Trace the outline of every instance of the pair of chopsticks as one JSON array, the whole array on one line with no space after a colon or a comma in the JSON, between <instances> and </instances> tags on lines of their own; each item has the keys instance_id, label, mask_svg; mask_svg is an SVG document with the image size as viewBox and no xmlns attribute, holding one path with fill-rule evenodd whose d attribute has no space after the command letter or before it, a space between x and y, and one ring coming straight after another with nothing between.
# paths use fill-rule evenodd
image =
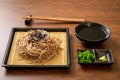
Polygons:
<instances>
[{"instance_id":1,"label":"pair of chopsticks","mask_svg":"<svg viewBox=\"0 0 120 80\"><path fill-rule=\"evenodd\" d=\"M30 20L46 20L57 21L70 22L85 22L87 20L85 19L73 18L60 18L48 17L36 17L28 16L24 16L23 19Z\"/></svg>"}]
</instances>

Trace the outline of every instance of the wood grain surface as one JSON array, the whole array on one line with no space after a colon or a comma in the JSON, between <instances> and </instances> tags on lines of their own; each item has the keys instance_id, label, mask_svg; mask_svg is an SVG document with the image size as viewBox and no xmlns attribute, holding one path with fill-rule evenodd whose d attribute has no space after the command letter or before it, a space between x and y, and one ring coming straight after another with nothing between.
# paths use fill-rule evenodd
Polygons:
<instances>
[{"instance_id":1,"label":"wood grain surface","mask_svg":"<svg viewBox=\"0 0 120 80\"><path fill-rule=\"evenodd\" d=\"M0 80L120 80L120 29L120 0L0 0L0 51L0 60L1 64L5 51L11 28L14 27L29 27L58 28L69 28L70 32L71 62L71 67L68 69L10 69L8 70L2 67L0 67ZM76 37L74 33L74 29L79 23L68 23L52 21L35 20L31 26L26 26L24 23L24 19L21 18L27 14L31 14L34 16L52 17L73 18L83 18L88 20L88 21L101 23L102 24L108 26L111 32L111 38L106 41L102 44L95 46L86 46L79 41ZM77 53L77 49L94 49L92 48L97 49L95 48L102 49L111 49L115 60L115 62L113 65L109 66L101 65L103 66L98 65L88 66L82 66L78 64Z\"/></svg>"}]
</instances>

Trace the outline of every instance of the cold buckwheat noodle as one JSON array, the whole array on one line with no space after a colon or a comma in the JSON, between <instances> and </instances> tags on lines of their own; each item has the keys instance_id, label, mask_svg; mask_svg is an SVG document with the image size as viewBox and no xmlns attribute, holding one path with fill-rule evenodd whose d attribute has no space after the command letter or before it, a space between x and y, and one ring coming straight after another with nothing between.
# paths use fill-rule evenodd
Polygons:
<instances>
[{"instance_id":1,"label":"cold buckwheat noodle","mask_svg":"<svg viewBox=\"0 0 120 80\"><path fill-rule=\"evenodd\" d=\"M32 63L42 64L54 57L54 56L60 52L60 50L62 50L60 46L62 42L60 39L51 34L46 31L39 29L35 30L29 30L29 31L24 33L19 39L17 44L18 48L17 47L19 55L24 61L31 64Z\"/></svg>"}]
</instances>

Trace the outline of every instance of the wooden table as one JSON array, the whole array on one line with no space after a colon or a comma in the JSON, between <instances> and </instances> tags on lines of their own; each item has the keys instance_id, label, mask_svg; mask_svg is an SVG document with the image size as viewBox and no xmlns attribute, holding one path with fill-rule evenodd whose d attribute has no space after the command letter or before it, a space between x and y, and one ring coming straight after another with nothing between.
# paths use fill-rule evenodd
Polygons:
<instances>
[{"instance_id":1,"label":"wooden table","mask_svg":"<svg viewBox=\"0 0 120 80\"><path fill-rule=\"evenodd\" d=\"M120 80L120 29L120 1L118 0L68 0L2 0L0 3L0 48L1 46L0 53L0 62L2 62L2 59L6 48L10 30L13 27L30 27L25 25L23 20L22 17L23 16L30 13L34 16L55 17L77 18L84 18L92 22L97 22L105 25L109 27L111 31L111 35L110 39L105 42L104 43L97 46L91 47L87 47L80 42L75 36L74 33L74 28L79 24L77 23L68 23L45 21L34 21L33 25L31 27L35 27L54 28L60 28L58 27L65 28L69 28L70 32L71 61L71 65L70 69L31 69L16 69L6 70L5 68L1 67L0 68L0 80L103 80ZM88 66L82 67L82 66L78 64L77 53L76 51L78 48L83 49L94 48L107 49L105 48L110 49L112 50L115 61L114 65L108 66Z\"/></svg>"}]
</instances>

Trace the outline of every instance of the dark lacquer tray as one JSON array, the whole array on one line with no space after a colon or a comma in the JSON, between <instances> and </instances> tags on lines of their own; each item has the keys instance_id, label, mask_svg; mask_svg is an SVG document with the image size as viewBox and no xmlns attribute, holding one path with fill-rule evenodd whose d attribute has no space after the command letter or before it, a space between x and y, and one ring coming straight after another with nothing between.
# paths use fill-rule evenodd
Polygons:
<instances>
[{"instance_id":1,"label":"dark lacquer tray","mask_svg":"<svg viewBox=\"0 0 120 80\"><path fill-rule=\"evenodd\" d=\"M93 65L94 63L95 65L110 65L114 63L114 60L111 49L85 49L85 50L79 49L77 50L78 56L79 56L80 53L78 53L78 52L83 52L83 51L89 50L94 55L95 58L93 62L87 63L87 62L80 62L80 60L82 58L78 57L78 63L82 65ZM100 58L102 58L103 59L105 57L106 58L106 61L102 61ZM103 56L105 56L103 57ZM82 53L81 53L82 54Z\"/></svg>"},{"instance_id":2,"label":"dark lacquer tray","mask_svg":"<svg viewBox=\"0 0 120 80\"><path fill-rule=\"evenodd\" d=\"M2 65L2 67L9 68L69 68L71 64L70 51L70 46L69 33L69 29L67 28L12 28L11 31L7 46L3 60ZM53 58L51 58L53 59L46 62L46 63L42 65L36 64L29 64L19 60L19 59L16 49L16 45L17 41L20 36L21 35L27 31L30 30L34 30L37 29L43 29L56 36L60 36L58 37L62 39L62 47L63 51L59 54L57 55Z\"/></svg>"}]
</instances>

